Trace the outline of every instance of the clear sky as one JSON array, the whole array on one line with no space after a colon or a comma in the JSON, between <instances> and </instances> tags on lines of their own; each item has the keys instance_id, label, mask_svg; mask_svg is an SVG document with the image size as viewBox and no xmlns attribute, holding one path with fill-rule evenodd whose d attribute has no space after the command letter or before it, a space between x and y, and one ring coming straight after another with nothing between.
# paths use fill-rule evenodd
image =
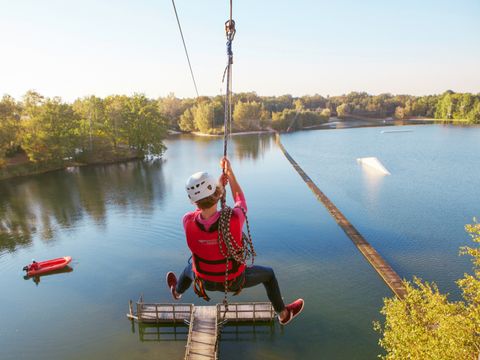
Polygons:
<instances>
[{"instance_id":1,"label":"clear sky","mask_svg":"<svg viewBox=\"0 0 480 360\"><path fill-rule=\"evenodd\" d=\"M373 94L385 92L420 95L442 92L446 90L480 92L480 0L289 0L234 0L234 18L237 24L237 35L234 41L234 91L256 91L259 95L306 94L338 95L352 91L366 91ZM170 0L0 0L0 95L7 93L18 98L29 89L34 89L47 96L59 96L70 101L80 96L143 93L151 97L165 96L171 91L181 98L195 95ZM176 0L200 93L204 95L217 95L222 87L221 78L226 63L224 23L228 16L228 0Z\"/></svg>"}]
</instances>

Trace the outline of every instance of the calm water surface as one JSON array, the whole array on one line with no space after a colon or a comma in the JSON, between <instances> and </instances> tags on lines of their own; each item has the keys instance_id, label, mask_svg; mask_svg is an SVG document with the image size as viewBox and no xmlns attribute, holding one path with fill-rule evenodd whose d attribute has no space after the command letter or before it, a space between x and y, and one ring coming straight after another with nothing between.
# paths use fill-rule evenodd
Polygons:
<instances>
[{"instance_id":1,"label":"calm water surface","mask_svg":"<svg viewBox=\"0 0 480 360\"><path fill-rule=\"evenodd\" d=\"M222 151L222 140L181 137L168 140L165 160L74 169L0 182L0 359L182 359L185 345L185 329L165 329L132 327L126 316L128 299L136 300L142 292L146 301L171 302L163 275L169 270L181 271L189 255L184 238L180 217L191 208L184 193L183 182L195 170L218 171L218 158ZM454 292L453 280L469 269L468 260L457 256L459 246L468 242L462 226L479 213L479 169L474 165L478 160L480 130L434 126L416 126L411 133L381 134L379 128L303 132L283 136L284 145L323 190L377 249L406 278L414 274L438 281L442 289ZM378 319L383 297L390 296L390 292L302 181L278 149L270 135L233 137L230 156L238 178L245 190L257 254L256 262L275 268L286 302L302 296L307 303L302 317L287 326L226 328L220 347L222 359L374 359L380 351L371 321ZM71 272L42 277L39 283L23 279L21 268L33 258L40 260L69 254L74 258ZM387 177L379 177L362 169L356 162L356 157L377 156L393 174ZM245 289L235 301L266 301L264 288ZM204 304L190 291L182 301ZM212 302L221 301L221 293L213 295Z\"/></svg>"}]
</instances>

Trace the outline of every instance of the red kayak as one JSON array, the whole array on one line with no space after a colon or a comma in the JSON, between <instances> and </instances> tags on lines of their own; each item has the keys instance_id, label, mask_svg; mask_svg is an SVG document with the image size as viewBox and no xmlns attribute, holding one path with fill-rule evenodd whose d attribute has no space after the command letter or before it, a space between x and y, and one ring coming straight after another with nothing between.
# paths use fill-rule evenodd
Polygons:
<instances>
[{"instance_id":1,"label":"red kayak","mask_svg":"<svg viewBox=\"0 0 480 360\"><path fill-rule=\"evenodd\" d=\"M39 262L33 261L33 263L28 265L22 269L26 271L28 276L34 276L61 269L68 265L72 259L69 255L64 257L50 260Z\"/></svg>"}]
</instances>

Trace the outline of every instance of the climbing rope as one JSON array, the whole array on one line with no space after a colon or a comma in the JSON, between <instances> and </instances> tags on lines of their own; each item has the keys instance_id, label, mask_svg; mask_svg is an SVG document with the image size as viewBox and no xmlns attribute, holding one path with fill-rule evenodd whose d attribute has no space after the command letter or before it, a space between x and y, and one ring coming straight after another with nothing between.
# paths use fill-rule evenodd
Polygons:
<instances>
[{"instance_id":1,"label":"climbing rope","mask_svg":"<svg viewBox=\"0 0 480 360\"><path fill-rule=\"evenodd\" d=\"M228 262L233 259L235 261L246 266L249 259L252 266L254 262L256 254L253 245L252 237L250 233L250 226L248 222L247 213L244 208L238 207L243 213L247 227L247 235L242 231L242 239L239 245L234 238L230 229L230 222L233 212L233 208L226 206L221 209L218 225L218 245L221 253L225 258L225 280L223 284L224 290L223 304L225 308L223 314L223 320L225 320L225 316L228 310L228 300L227 300L230 283L228 279ZM242 291L245 279L243 279L242 283L238 284L238 289L236 289L235 295L239 294Z\"/></svg>"},{"instance_id":2,"label":"climbing rope","mask_svg":"<svg viewBox=\"0 0 480 360\"><path fill-rule=\"evenodd\" d=\"M235 241L230 228L230 223L233 212L231 207L226 206L222 208L219 220L218 229L218 241L220 252L225 258L226 263L225 263L224 296L223 303L225 307L223 318L228 310L228 303L227 298L229 289L228 270L228 262L232 259L241 264L247 265L248 260L250 260L252 266L256 255L254 248L248 220L245 209L239 207L245 216L247 231L247 235L242 231L242 239L240 244ZM237 295L243 288L243 281L236 291Z\"/></svg>"},{"instance_id":3,"label":"climbing rope","mask_svg":"<svg viewBox=\"0 0 480 360\"><path fill-rule=\"evenodd\" d=\"M226 77L225 111L224 120L224 151L223 153L226 158L227 155L227 141L229 132L228 129L228 124L231 123L232 117L232 80L231 82L232 74L233 56L232 43L234 39L236 33L235 22L232 18L232 0L230 0L230 18L225 23L225 32L227 40L226 47L227 45L227 63L226 67L224 71L222 82L224 82Z\"/></svg>"},{"instance_id":4,"label":"climbing rope","mask_svg":"<svg viewBox=\"0 0 480 360\"><path fill-rule=\"evenodd\" d=\"M223 321L228 310L228 303L227 298L229 289L228 270L228 262L232 259L237 262L246 265L250 258L252 266L256 255L251 236L249 224L245 209L240 207L245 217L247 230L247 235L242 231L242 239L240 244L236 242L231 232L230 223L233 212L233 208L226 206L226 192L224 191L221 200L221 211L218 229L218 242L220 251L225 260L224 298L223 303L225 308L223 314ZM227 64L223 76L222 83L226 79L225 107L224 122L224 139L223 156L227 156L229 130L231 130L232 116L232 74L233 56L232 43L236 33L235 22L232 18L232 0L230 0L230 17L225 23L225 32L227 40L226 44L227 50ZM236 291L237 295L243 288L243 282ZM225 169L222 169L223 179L226 179L225 173Z\"/></svg>"}]
</instances>

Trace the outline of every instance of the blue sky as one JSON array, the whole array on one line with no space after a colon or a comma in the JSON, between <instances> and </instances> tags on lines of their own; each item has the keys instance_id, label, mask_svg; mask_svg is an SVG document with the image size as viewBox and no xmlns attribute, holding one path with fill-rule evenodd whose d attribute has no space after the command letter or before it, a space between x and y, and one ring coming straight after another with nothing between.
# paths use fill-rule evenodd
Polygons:
<instances>
[{"instance_id":1,"label":"blue sky","mask_svg":"<svg viewBox=\"0 0 480 360\"><path fill-rule=\"evenodd\" d=\"M380 1L322 0L272 1L234 0L234 18L237 24L237 35L234 42L234 91L256 91L259 95L306 94L338 95L352 91L366 91L373 94L385 92L421 95L442 92L446 90L480 92L480 0L430 0ZM68 101L90 94L98 95L144 93L150 97L165 96L171 91L182 98L195 95L170 0L41 0L0 0L0 95L7 93L19 98L29 89L34 89L47 96L60 96ZM221 78L226 61L223 25L228 15L227 0L176 0L200 93L206 95L217 95L222 88Z\"/></svg>"}]
</instances>

